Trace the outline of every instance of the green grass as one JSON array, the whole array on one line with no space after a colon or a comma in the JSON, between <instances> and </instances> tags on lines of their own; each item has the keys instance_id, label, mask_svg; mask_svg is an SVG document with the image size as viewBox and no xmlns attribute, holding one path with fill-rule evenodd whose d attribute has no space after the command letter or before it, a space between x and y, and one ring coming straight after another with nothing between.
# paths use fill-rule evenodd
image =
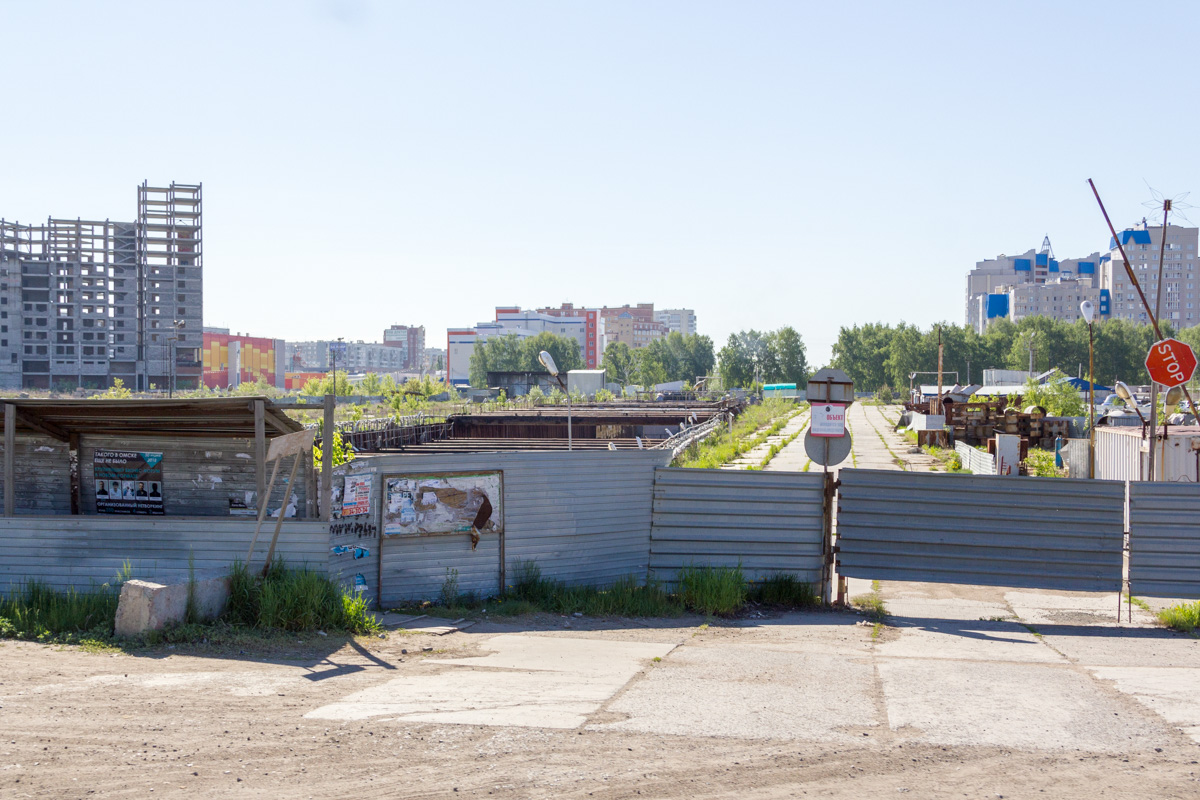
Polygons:
<instances>
[{"instance_id":1,"label":"green grass","mask_svg":"<svg viewBox=\"0 0 1200 800\"><path fill-rule=\"evenodd\" d=\"M748 599L759 604L797 608L814 608L821 602L812 585L798 580L795 576L785 573L778 573L762 580L750 583L747 594Z\"/></svg>"},{"instance_id":2,"label":"green grass","mask_svg":"<svg viewBox=\"0 0 1200 800\"><path fill-rule=\"evenodd\" d=\"M789 418L803 408L788 400L777 398L771 398L760 404L750 406L734 421L732 438L726 428L687 448L673 464L678 467L715 469L735 459L766 441L768 437L777 433L783 428Z\"/></svg>"},{"instance_id":3,"label":"green grass","mask_svg":"<svg viewBox=\"0 0 1200 800\"><path fill-rule=\"evenodd\" d=\"M578 613L589 616L658 617L677 617L688 611L709 615L731 615L742 609L748 599L763 605L793 608L812 608L820 604L812 586L786 574L777 574L761 581L748 583L740 567L717 567L690 565L678 571L676 592L670 592L654 580L644 583L634 576L627 576L605 586L569 586L561 582L543 577L539 565L533 561L518 561L513 564L511 583L503 597L483 599L471 593L447 597L447 586L437 600L403 607L403 611L453 618L479 615L485 611L491 616L516 616L538 612L564 615Z\"/></svg>"},{"instance_id":4,"label":"green grass","mask_svg":"<svg viewBox=\"0 0 1200 800\"><path fill-rule=\"evenodd\" d=\"M59 591L40 581L28 580L8 596L0 597L0 637L38 641L77 644L105 640L112 636L120 588L107 584L97 587L92 592L81 592L73 588Z\"/></svg>"},{"instance_id":5,"label":"green grass","mask_svg":"<svg viewBox=\"0 0 1200 800\"><path fill-rule=\"evenodd\" d=\"M681 601L689 609L709 615L734 613L744 605L747 594L747 586L741 567L715 567L688 565L677 572L677 591Z\"/></svg>"},{"instance_id":6,"label":"green grass","mask_svg":"<svg viewBox=\"0 0 1200 800\"><path fill-rule=\"evenodd\" d=\"M1157 618L1165 626L1184 633L1193 634L1196 628L1200 626L1200 601L1179 604L1158 612Z\"/></svg>"},{"instance_id":7,"label":"green grass","mask_svg":"<svg viewBox=\"0 0 1200 800\"><path fill-rule=\"evenodd\" d=\"M306 569L290 569L278 559L262 577L257 571L252 572L239 560L231 568L231 598L225 617L230 622L257 629L295 631L326 630L342 630L357 634L371 633L379 630L379 625L368 609L368 601L360 595L348 592L325 575Z\"/></svg>"}]
</instances>

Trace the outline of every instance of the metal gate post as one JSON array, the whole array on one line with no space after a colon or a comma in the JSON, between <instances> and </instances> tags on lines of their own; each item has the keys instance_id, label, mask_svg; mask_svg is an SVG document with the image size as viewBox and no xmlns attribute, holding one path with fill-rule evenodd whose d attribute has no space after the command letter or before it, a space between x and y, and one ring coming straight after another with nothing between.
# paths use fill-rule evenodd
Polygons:
<instances>
[{"instance_id":1,"label":"metal gate post","mask_svg":"<svg viewBox=\"0 0 1200 800\"><path fill-rule=\"evenodd\" d=\"M833 544L832 539L833 517L835 506L834 500L835 492L840 483L832 474L826 472L824 476L823 489L823 550L821 600L824 605L828 605L832 602L833 590L833 570L837 549ZM838 602L842 602L840 595Z\"/></svg>"}]
</instances>

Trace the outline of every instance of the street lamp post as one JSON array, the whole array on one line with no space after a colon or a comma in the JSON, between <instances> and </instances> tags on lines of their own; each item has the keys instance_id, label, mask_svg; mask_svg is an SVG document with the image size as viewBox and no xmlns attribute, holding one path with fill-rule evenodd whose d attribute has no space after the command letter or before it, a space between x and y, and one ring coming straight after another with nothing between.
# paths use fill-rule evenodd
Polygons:
<instances>
[{"instance_id":1,"label":"street lamp post","mask_svg":"<svg viewBox=\"0 0 1200 800\"><path fill-rule=\"evenodd\" d=\"M568 450L573 451L572 424L572 418L571 399L568 386L563 382L562 378L553 358L549 352L544 350L539 353L539 361L550 373L555 378L566 395L567 399L568 417Z\"/></svg>"},{"instance_id":2,"label":"street lamp post","mask_svg":"<svg viewBox=\"0 0 1200 800\"><path fill-rule=\"evenodd\" d=\"M1095 479L1095 425L1094 412L1095 408L1094 395L1094 331L1093 327L1094 307L1092 301L1084 300L1080 306L1080 311L1088 326L1089 332L1089 390L1088 395L1089 409L1089 468L1088 475L1089 479Z\"/></svg>"},{"instance_id":3,"label":"street lamp post","mask_svg":"<svg viewBox=\"0 0 1200 800\"><path fill-rule=\"evenodd\" d=\"M172 333L169 338L170 346L168 350L169 370L169 399L173 397L173 389L175 388L176 378L177 342L179 338L179 330L185 326L185 320L181 320L175 319L172 324Z\"/></svg>"},{"instance_id":4,"label":"street lamp post","mask_svg":"<svg viewBox=\"0 0 1200 800\"><path fill-rule=\"evenodd\" d=\"M331 368L331 394L337 397L336 374L336 357L339 347L335 347L332 342L329 348ZM344 337L338 337L337 342L339 345L344 341Z\"/></svg>"}]
</instances>

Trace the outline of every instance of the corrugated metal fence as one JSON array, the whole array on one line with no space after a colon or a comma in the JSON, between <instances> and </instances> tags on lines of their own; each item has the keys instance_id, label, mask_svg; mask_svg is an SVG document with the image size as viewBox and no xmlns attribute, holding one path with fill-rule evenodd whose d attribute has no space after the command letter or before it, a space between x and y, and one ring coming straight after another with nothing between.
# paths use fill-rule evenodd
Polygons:
<instances>
[{"instance_id":1,"label":"corrugated metal fence","mask_svg":"<svg viewBox=\"0 0 1200 800\"><path fill-rule=\"evenodd\" d=\"M1130 592L1135 595L1181 598L1200 598L1200 487L1193 483L1133 482L1130 486Z\"/></svg>"},{"instance_id":2,"label":"corrugated metal fence","mask_svg":"<svg viewBox=\"0 0 1200 800\"><path fill-rule=\"evenodd\" d=\"M823 476L817 473L676 469L660 469L655 472L653 521L650 546L650 567L655 578L672 583L679 568L689 565L740 566L748 579L755 580L786 572L815 585L822 580L823 546Z\"/></svg>"},{"instance_id":3,"label":"corrugated metal fence","mask_svg":"<svg viewBox=\"0 0 1200 800\"><path fill-rule=\"evenodd\" d=\"M340 468L334 475L373 474L372 517L378 524L384 483L388 476L488 471L502 471L505 566L510 584L518 562L536 562L543 577L575 584L605 585L630 574L642 580L648 571L654 469L665 466L672 456L667 451L625 450L617 451L536 452L522 451L443 455L398 454L361 459ZM491 596L499 592L500 542L497 534L484 534L474 551L467 533L385 537L379 540L380 568L378 581L384 607L437 596L449 575L456 576L459 591Z\"/></svg>"},{"instance_id":4,"label":"corrugated metal fence","mask_svg":"<svg viewBox=\"0 0 1200 800\"><path fill-rule=\"evenodd\" d=\"M971 446L963 442L955 442L955 451L960 457L963 467L976 475L995 475L995 456Z\"/></svg>"},{"instance_id":5,"label":"corrugated metal fence","mask_svg":"<svg viewBox=\"0 0 1200 800\"><path fill-rule=\"evenodd\" d=\"M245 559L254 530L255 520L218 520L199 518L84 516L51 516L0 519L0 593L6 593L26 580L35 578L61 590L69 587L84 590L113 580L128 560L134 577L168 583L187 581L190 556L194 556L195 570L226 570L235 559ZM292 566L307 565L324 573L328 551L328 528L324 522L285 520L275 552ZM273 521L266 523L255 546L255 561L260 565L264 562L273 531Z\"/></svg>"},{"instance_id":6,"label":"corrugated metal fence","mask_svg":"<svg viewBox=\"0 0 1200 800\"><path fill-rule=\"evenodd\" d=\"M849 577L1091 591L1118 591L1121 585L1125 489L1123 483L1073 479L988 477L842 469L837 524L840 574Z\"/></svg>"}]
</instances>

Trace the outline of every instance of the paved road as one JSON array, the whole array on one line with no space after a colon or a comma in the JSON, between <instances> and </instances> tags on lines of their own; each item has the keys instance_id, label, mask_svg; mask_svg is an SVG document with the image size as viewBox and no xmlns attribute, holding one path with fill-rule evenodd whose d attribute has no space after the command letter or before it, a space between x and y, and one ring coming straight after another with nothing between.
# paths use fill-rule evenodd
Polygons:
<instances>
[{"instance_id":1,"label":"paved road","mask_svg":"<svg viewBox=\"0 0 1200 800\"><path fill-rule=\"evenodd\" d=\"M912 446L904 437L891 430L902 409L898 406L867 406L855 402L847 411L847 426L853 441L851 455L839 464L830 467L893 470L928 471L938 462L934 458L923 453L908 453ZM801 436L777 455L767 466L766 470L803 471L807 464L809 470L820 469L820 465L810 464Z\"/></svg>"},{"instance_id":2,"label":"paved road","mask_svg":"<svg viewBox=\"0 0 1200 800\"><path fill-rule=\"evenodd\" d=\"M721 469L745 469L749 466L759 466L772 446L781 443L789 436L807 427L809 415L808 411L804 410L792 417L779 432L770 436L761 444L734 460L722 466ZM801 441L799 437L796 441Z\"/></svg>"}]
</instances>

